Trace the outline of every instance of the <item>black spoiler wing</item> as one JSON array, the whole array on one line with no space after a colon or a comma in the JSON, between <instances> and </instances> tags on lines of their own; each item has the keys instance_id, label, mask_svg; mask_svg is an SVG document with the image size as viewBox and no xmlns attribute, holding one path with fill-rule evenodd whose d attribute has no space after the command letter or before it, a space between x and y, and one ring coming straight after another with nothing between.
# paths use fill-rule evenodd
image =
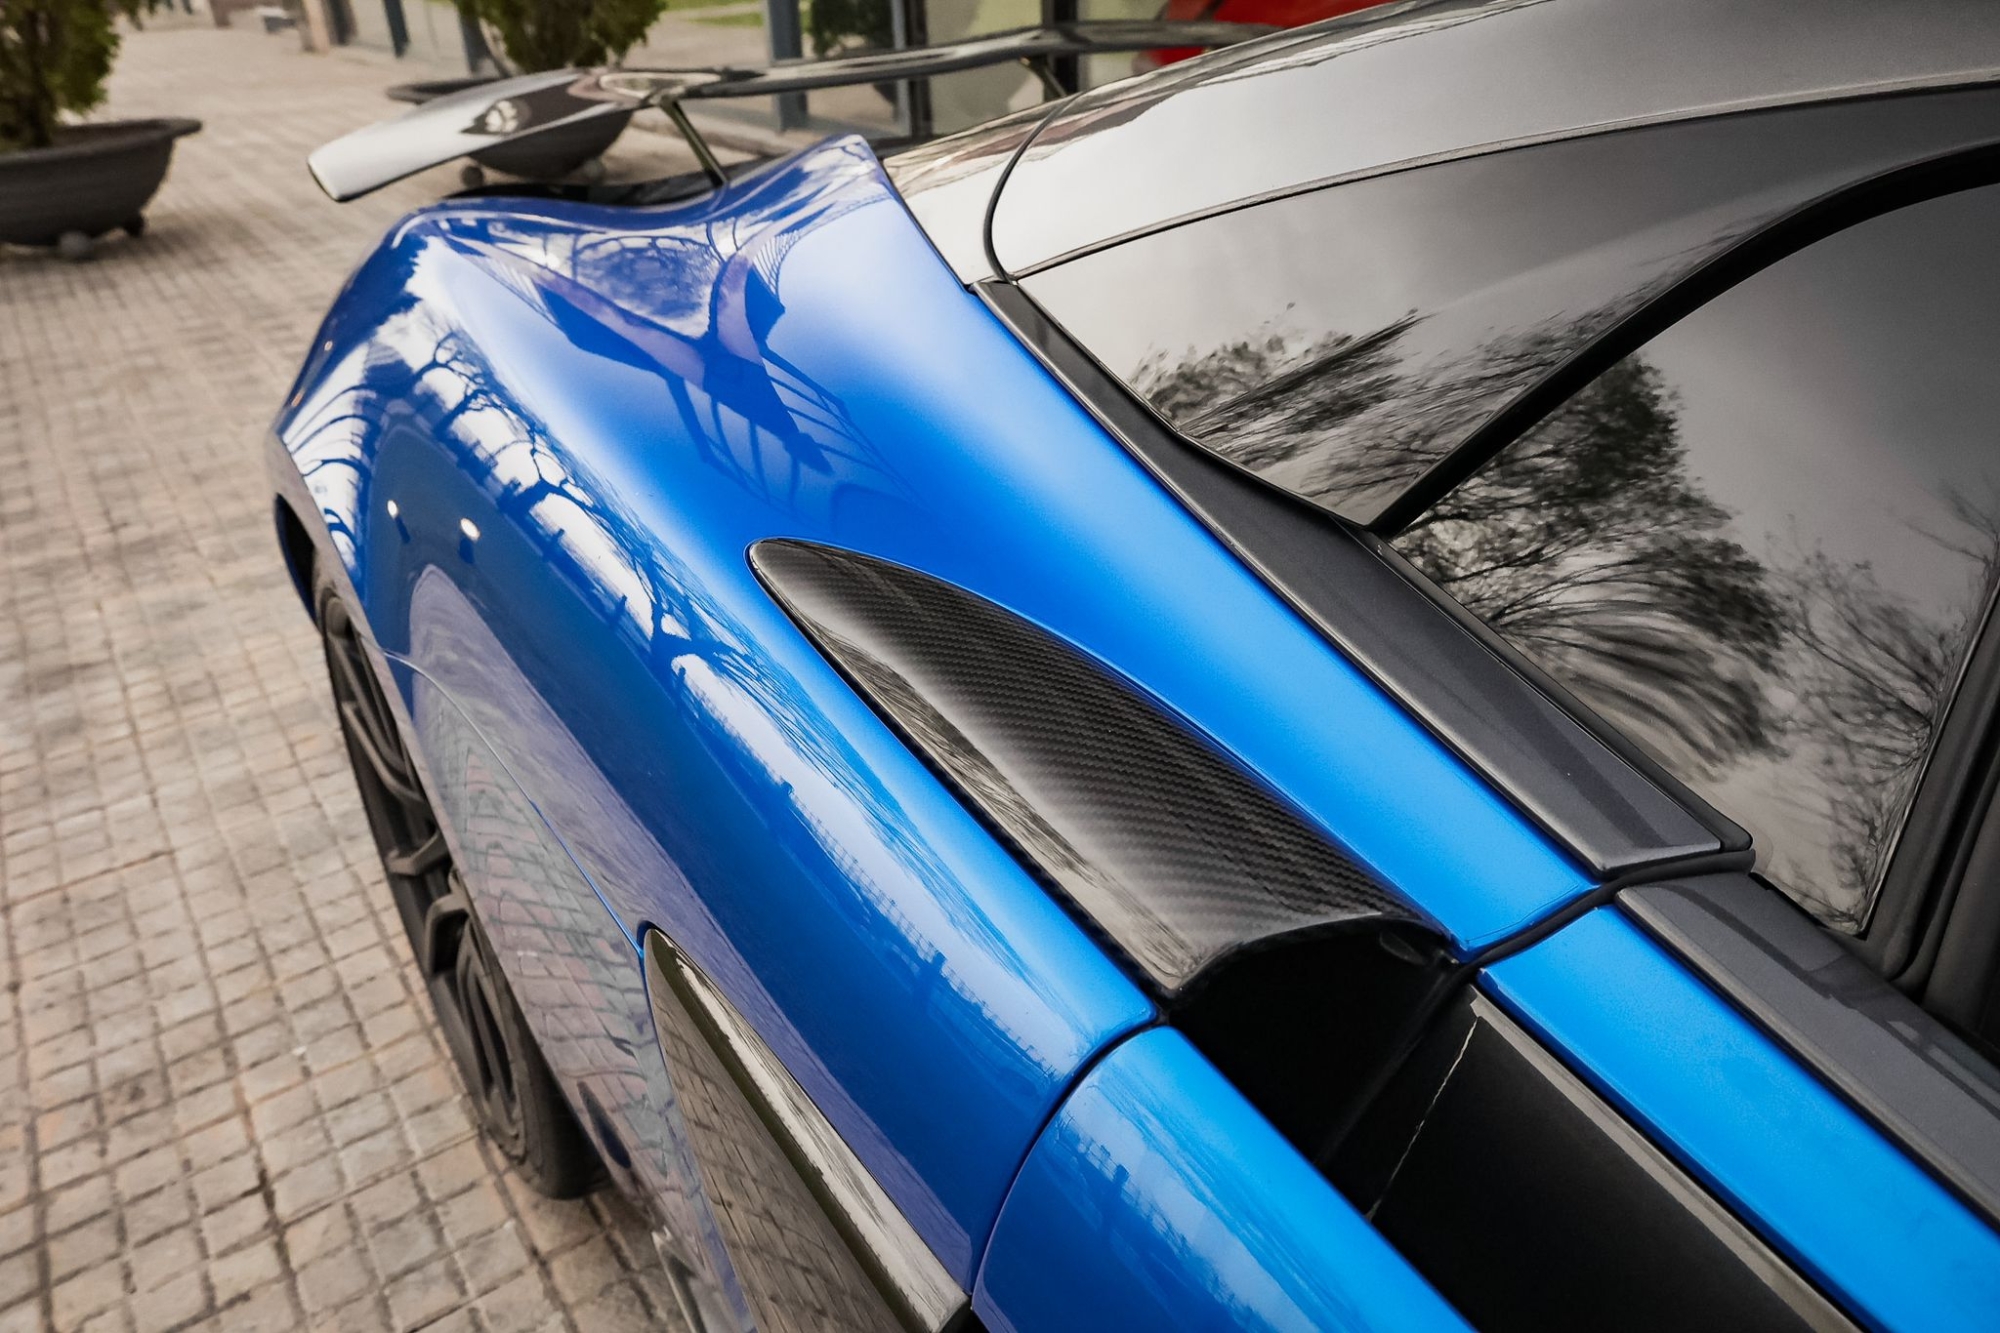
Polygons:
<instances>
[{"instance_id":1,"label":"black spoiler wing","mask_svg":"<svg viewBox=\"0 0 2000 1333\"><path fill-rule=\"evenodd\" d=\"M307 163L317 183L334 201L348 201L417 172L474 152L592 119L656 106L668 112L711 177L721 179L721 167L679 108L689 100L759 96L926 77L1020 61L1043 71L1057 57L1183 47L1216 48L1265 34L1271 28L1217 21L1091 21L1022 28L940 45L871 52L823 60L781 63L760 69L572 69L524 75L486 83L429 101L399 116L343 136L312 152Z\"/></svg>"}]
</instances>

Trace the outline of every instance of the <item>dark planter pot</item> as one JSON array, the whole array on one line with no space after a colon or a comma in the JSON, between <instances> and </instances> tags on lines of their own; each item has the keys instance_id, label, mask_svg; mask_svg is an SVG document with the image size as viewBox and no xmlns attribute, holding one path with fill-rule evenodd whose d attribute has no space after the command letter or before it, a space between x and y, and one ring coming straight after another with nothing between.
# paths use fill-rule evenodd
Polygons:
<instances>
[{"instance_id":1,"label":"dark planter pot","mask_svg":"<svg viewBox=\"0 0 2000 1333\"><path fill-rule=\"evenodd\" d=\"M110 122L65 128L53 147L0 153L0 242L40 246L61 245L65 254L88 252L88 240L120 227L137 236L144 227L143 211L167 174L175 138L198 131L202 123L189 118Z\"/></svg>"},{"instance_id":2,"label":"dark planter pot","mask_svg":"<svg viewBox=\"0 0 2000 1333\"><path fill-rule=\"evenodd\" d=\"M630 113L597 118L572 125L557 127L472 154L472 159L485 168L534 181L554 181L568 177L596 160L611 147L630 121ZM386 90L394 101L418 104L494 81L487 77L438 80L398 85Z\"/></svg>"}]
</instances>

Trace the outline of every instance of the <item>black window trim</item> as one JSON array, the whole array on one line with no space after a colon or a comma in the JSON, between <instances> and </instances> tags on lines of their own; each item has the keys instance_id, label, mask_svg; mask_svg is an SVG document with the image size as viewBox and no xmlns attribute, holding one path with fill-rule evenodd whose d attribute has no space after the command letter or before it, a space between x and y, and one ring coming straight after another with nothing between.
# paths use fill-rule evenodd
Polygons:
<instances>
[{"instance_id":1,"label":"black window trim","mask_svg":"<svg viewBox=\"0 0 2000 1333\"><path fill-rule=\"evenodd\" d=\"M1980 757L1982 782L1963 809L1961 853L1952 860L1952 874L1943 884L1910 980L1899 979L1904 990L1919 999L1927 1010L2000 1061L2000 779L1993 730L1981 734L1989 743Z\"/></svg>"},{"instance_id":2,"label":"black window trim","mask_svg":"<svg viewBox=\"0 0 2000 1333\"><path fill-rule=\"evenodd\" d=\"M1995 625L1995 608L2000 602L2000 585L1990 589L1970 648L1924 761L1915 791L1899 825L1866 924L1858 935L1841 937L1879 973L1907 992L1920 995L1934 965L1955 904L1965 889L1974 842L2000 781L2000 628ZM1988 967L2000 967L2000 958L1988 958Z\"/></svg>"}]
</instances>

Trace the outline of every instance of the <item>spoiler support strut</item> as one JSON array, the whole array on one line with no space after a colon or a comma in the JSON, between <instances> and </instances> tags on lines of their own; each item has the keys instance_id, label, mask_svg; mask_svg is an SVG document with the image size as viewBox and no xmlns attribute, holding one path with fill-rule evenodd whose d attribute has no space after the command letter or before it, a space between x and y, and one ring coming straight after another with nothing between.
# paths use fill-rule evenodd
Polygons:
<instances>
[{"instance_id":1,"label":"spoiler support strut","mask_svg":"<svg viewBox=\"0 0 2000 1333\"><path fill-rule=\"evenodd\" d=\"M688 143L705 175L719 187L727 178L721 163L685 114L684 101L759 96L922 78L1021 61L1052 91L1057 86L1050 64L1057 57L1183 47L1214 48L1274 32L1274 28L1209 20L1186 21L1073 21L1011 30L944 44L772 65L764 68L558 70L497 80L429 101L396 118L355 131L316 150L307 161L315 180L332 199L344 202L442 162L572 124L652 107L661 109Z\"/></svg>"}]
</instances>

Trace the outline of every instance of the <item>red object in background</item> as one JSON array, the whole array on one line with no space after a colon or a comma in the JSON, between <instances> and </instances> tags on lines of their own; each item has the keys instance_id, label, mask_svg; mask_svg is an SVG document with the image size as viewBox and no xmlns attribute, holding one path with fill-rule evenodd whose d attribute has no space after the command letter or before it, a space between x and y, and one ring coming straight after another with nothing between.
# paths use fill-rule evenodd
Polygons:
<instances>
[{"instance_id":1,"label":"red object in background","mask_svg":"<svg viewBox=\"0 0 2000 1333\"><path fill-rule=\"evenodd\" d=\"M1168 0L1157 17L1163 20L1196 20L1207 19L1291 28L1371 7L1382 0ZM1200 54L1203 48L1164 48L1144 53L1134 58L1134 72L1144 72Z\"/></svg>"}]
</instances>

